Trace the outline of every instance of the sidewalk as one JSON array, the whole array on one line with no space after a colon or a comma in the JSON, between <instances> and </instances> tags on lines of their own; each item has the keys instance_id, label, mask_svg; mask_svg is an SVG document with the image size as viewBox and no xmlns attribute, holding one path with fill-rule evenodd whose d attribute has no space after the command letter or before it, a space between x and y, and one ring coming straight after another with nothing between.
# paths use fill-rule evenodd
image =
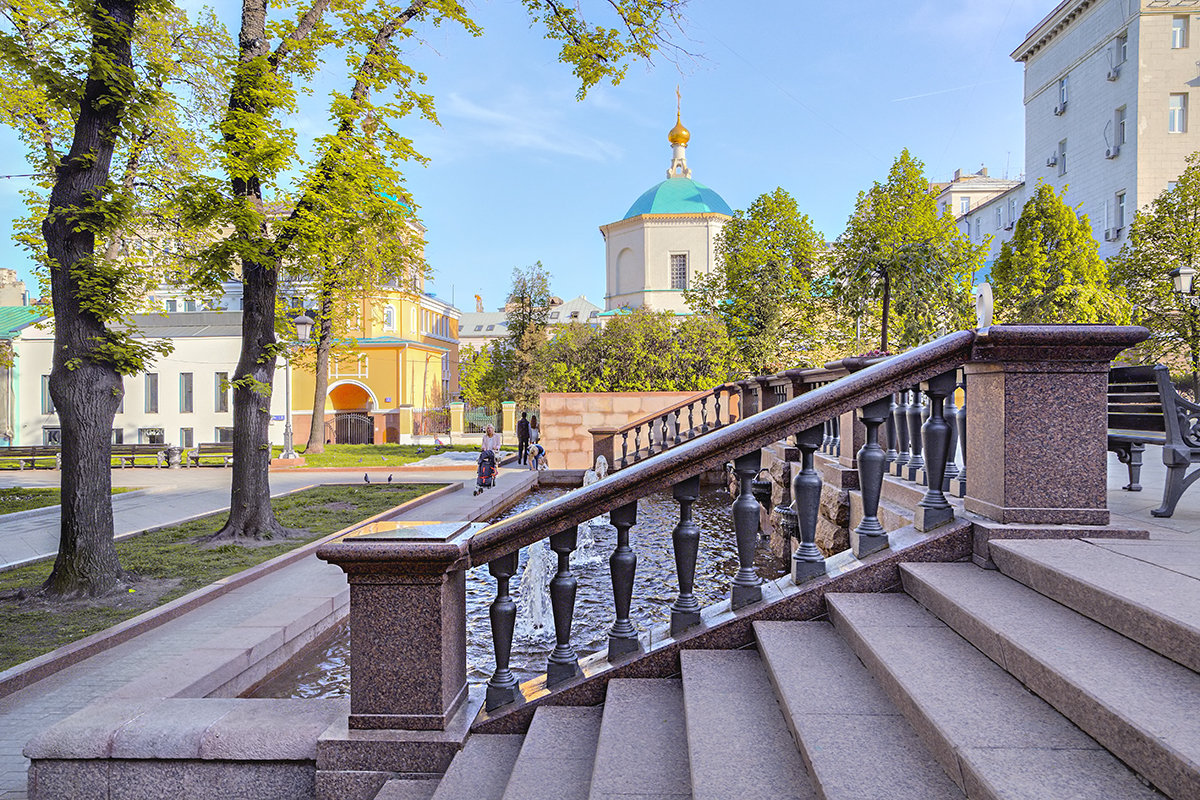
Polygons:
<instances>
[{"instance_id":1,"label":"sidewalk","mask_svg":"<svg viewBox=\"0 0 1200 800\"><path fill-rule=\"evenodd\" d=\"M139 677L157 669L178 656L209 641L266 609L301 592L342 591L346 584L342 570L311 555L234 590L130 640L69 667L0 700L0 800L26 799L26 773L29 763L20 753L31 736ZM463 482L463 488L425 503L397 518L416 520L470 520L489 517L505 488L530 479L531 472L521 469L502 469L497 488L475 497L473 469L469 479L434 473L433 480ZM361 472L356 476L343 475L341 482L361 481ZM282 489L278 474L272 474L272 488ZM303 485L314 482L309 472Z\"/></svg>"}]
</instances>

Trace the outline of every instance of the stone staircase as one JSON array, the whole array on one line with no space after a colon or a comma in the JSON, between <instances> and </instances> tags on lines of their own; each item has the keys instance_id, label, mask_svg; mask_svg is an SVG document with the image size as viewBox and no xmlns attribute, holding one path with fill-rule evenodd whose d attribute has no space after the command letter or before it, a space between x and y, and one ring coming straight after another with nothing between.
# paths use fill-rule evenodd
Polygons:
<instances>
[{"instance_id":1,"label":"stone staircase","mask_svg":"<svg viewBox=\"0 0 1200 800\"><path fill-rule=\"evenodd\" d=\"M1187 568L1176 569L1105 548L1116 540L1009 540L990 543L995 572L967 563L911 563L901 565L904 594L826 594L829 622L755 622L757 650L691 650L681 653L681 677L672 679L613 679L602 707L539 706L525 735L472 735L440 781L389 781L377 796L383 800L479 800L661 798L824 798L828 800L938 800L942 798L1109 799L1169 797L1182 800L1200 797L1200 674L1200 546Z\"/></svg>"}]
</instances>

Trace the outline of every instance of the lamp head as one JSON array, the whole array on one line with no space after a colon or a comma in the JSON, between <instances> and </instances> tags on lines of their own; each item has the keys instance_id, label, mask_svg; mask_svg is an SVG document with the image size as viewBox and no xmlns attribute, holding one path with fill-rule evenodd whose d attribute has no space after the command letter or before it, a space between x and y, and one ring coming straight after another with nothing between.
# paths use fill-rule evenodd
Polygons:
<instances>
[{"instance_id":1,"label":"lamp head","mask_svg":"<svg viewBox=\"0 0 1200 800\"><path fill-rule=\"evenodd\" d=\"M1189 266L1184 265L1176 268L1169 273L1173 280L1175 291L1184 295L1188 295L1192 293L1193 285L1193 281L1196 271Z\"/></svg>"},{"instance_id":2,"label":"lamp head","mask_svg":"<svg viewBox=\"0 0 1200 800\"><path fill-rule=\"evenodd\" d=\"M295 327L298 341L305 342L309 340L314 324L314 320L302 313L301 315L292 320Z\"/></svg>"}]
</instances>

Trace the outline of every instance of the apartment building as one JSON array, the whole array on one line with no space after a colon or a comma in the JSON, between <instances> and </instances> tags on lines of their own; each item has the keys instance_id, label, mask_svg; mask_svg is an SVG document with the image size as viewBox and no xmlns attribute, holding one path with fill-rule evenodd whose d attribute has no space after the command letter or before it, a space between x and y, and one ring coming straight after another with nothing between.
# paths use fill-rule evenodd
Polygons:
<instances>
[{"instance_id":1,"label":"apartment building","mask_svg":"<svg viewBox=\"0 0 1200 800\"><path fill-rule=\"evenodd\" d=\"M1032 30L1011 56L1024 65L1024 87L1027 190L1040 179L1060 189L1067 187L1066 201L1089 218L1103 258L1114 256L1125 242L1135 211L1147 205L1184 170L1186 156L1200 147L1192 116L1192 89L1200 86L1200 5L1193 0L1063 0Z\"/></svg>"}]
</instances>

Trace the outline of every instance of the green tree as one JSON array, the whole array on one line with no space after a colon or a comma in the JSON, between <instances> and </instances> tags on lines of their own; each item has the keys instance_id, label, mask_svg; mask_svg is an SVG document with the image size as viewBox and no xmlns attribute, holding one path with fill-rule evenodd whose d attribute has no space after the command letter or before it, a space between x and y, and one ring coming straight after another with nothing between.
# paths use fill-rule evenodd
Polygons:
<instances>
[{"instance_id":1,"label":"green tree","mask_svg":"<svg viewBox=\"0 0 1200 800\"><path fill-rule=\"evenodd\" d=\"M881 350L888 350L890 327L894 312L901 346L912 347L928 339L938 331L962 327L969 322L971 304L970 291L973 274L982 264L985 245L974 246L961 234L949 213L940 216L922 162L904 149L894 162L884 183L876 182L869 191L860 193L845 231L835 243L834 276L836 295L843 309L859 313L865 304L880 302Z\"/></svg>"},{"instance_id":2,"label":"green tree","mask_svg":"<svg viewBox=\"0 0 1200 800\"><path fill-rule=\"evenodd\" d=\"M109 452L112 423L123 393L122 377L143 371L170 345L139 340L135 329L121 323L138 305L152 277L138 266L155 258L140 259L127 240L150 222L184 171L197 165L196 131L204 125L204 94L220 70L221 36L208 17L194 25L167 0L17 0L5 3L0 20L0 76L6 87L0 98L0 118L15 129L40 180L27 198L32 208L42 207L39 242L36 221L26 222L16 237L31 250L49 279L56 339L49 388L61 421L63 474L59 552L42 592L53 597L96 596L112 589L123 575L114 545Z\"/></svg>"},{"instance_id":3,"label":"green tree","mask_svg":"<svg viewBox=\"0 0 1200 800\"><path fill-rule=\"evenodd\" d=\"M1004 243L991 271L991 282L995 291L997 316L1000 321L1014 323L1127 323L1130 311L1128 302L1110 287L1107 264L1100 259L1089 221L1066 204L1052 186L1039 181L1032 196L1025 204L1010 241Z\"/></svg>"},{"instance_id":4,"label":"green tree","mask_svg":"<svg viewBox=\"0 0 1200 800\"><path fill-rule=\"evenodd\" d=\"M550 310L549 274L539 261L525 269L513 268L512 287L505 309L508 334L503 356L507 368L509 397L523 407L535 405L541 389L541 381L538 354L545 342Z\"/></svg>"},{"instance_id":5,"label":"green tree","mask_svg":"<svg viewBox=\"0 0 1200 800\"><path fill-rule=\"evenodd\" d=\"M497 341L483 345L479 350L469 345L460 350L459 386L464 401L476 406L497 405L506 398L507 375L504 370L502 358L503 344Z\"/></svg>"},{"instance_id":6,"label":"green tree","mask_svg":"<svg viewBox=\"0 0 1200 800\"><path fill-rule=\"evenodd\" d=\"M413 111L435 120L433 98L422 90L425 77L405 63L402 44L416 34L416 25L456 24L475 36L482 33L459 0L380 1L368 6L324 0L298 0L285 4L279 20L270 21L267 0L243 0L238 57L217 147L225 182L201 181L184 199L195 224L229 228L230 237L203 252L201 272L214 279L231 273L236 263L243 282L243 347L234 378L234 469L229 520L215 538L270 537L282 531L270 507L268 426L271 385L280 348L275 332L275 295L281 269L298 256L294 251L306 238L298 235L320 197L337 185L342 196L355 195L360 208L379 204L378 188L400 186L399 163L419 156L392 124ZM528 15L543 24L548 38L562 43L559 59L572 66L580 82L579 97L603 78L619 83L630 58L650 58L661 47L685 0L620 0L606 5L615 16L614 27L597 26L584 17L579 4L565 5L555 0L522 0ZM310 81L329 49L342 50L352 67L350 92L332 94L333 132L318 141L312 169L301 171L292 131L283 125L282 116L295 110L296 84ZM292 169L307 175L294 198L269 227L265 198L280 194L281 183Z\"/></svg>"},{"instance_id":7,"label":"green tree","mask_svg":"<svg viewBox=\"0 0 1200 800\"><path fill-rule=\"evenodd\" d=\"M741 361L753 372L761 375L781 368L805 365L804 356L813 343L817 316L813 293L814 274L824 249L823 239L814 229L808 216L801 213L794 199L780 187L757 198L746 211L737 210L716 238L717 269L701 277L685 293L685 300L694 312L719 318L739 350Z\"/></svg>"},{"instance_id":8,"label":"green tree","mask_svg":"<svg viewBox=\"0 0 1200 800\"><path fill-rule=\"evenodd\" d=\"M1132 313L1133 321L1150 329L1153 335L1139 349L1149 361L1172 362L1185 353L1192 380L1194 397L1200 398L1200 309L1175 292L1170 271L1183 266L1200 270L1200 153L1192 153L1174 187L1163 192L1144 210L1138 212L1130 229L1129 236L1119 255L1109 262L1112 284L1134 302Z\"/></svg>"}]
</instances>

